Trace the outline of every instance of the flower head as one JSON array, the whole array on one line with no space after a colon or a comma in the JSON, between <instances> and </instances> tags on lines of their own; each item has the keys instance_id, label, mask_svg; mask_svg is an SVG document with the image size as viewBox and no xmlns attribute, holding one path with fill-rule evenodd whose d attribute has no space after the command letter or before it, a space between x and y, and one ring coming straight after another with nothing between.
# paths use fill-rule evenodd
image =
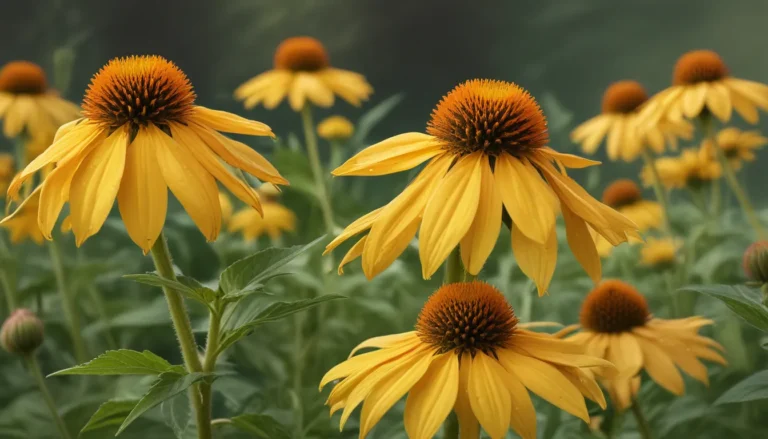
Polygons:
<instances>
[{"instance_id":1,"label":"flower head","mask_svg":"<svg viewBox=\"0 0 768 439\"><path fill-rule=\"evenodd\" d=\"M675 157L664 157L656 159L655 163L661 183L668 188L681 188L685 187L698 188L704 183L720 178L722 174L722 169L715 156L708 151L700 148L690 148L682 151L680 155ZM646 187L653 185L653 177L652 170L646 165L641 172L641 178Z\"/></svg>"},{"instance_id":2,"label":"flower head","mask_svg":"<svg viewBox=\"0 0 768 439\"><path fill-rule=\"evenodd\" d=\"M44 327L42 321L33 313L27 309L15 309L5 321L0 329L0 346L9 353L17 355L30 355L42 345L44 338Z\"/></svg>"},{"instance_id":3,"label":"flower head","mask_svg":"<svg viewBox=\"0 0 768 439\"><path fill-rule=\"evenodd\" d=\"M276 108L286 96L293 111L301 111L308 102L321 107L332 107L336 94L351 104L358 106L374 91L362 75L349 71L335 68L330 65L328 53L321 42L311 37L302 36L285 39L277 48L274 58L274 69L261 74L247 81L235 90L235 98L243 101L246 108L250 109L262 103L268 109Z\"/></svg>"},{"instance_id":4,"label":"flower head","mask_svg":"<svg viewBox=\"0 0 768 439\"><path fill-rule=\"evenodd\" d=\"M606 187L602 196L602 202L625 216L636 224L640 232L658 228L663 224L663 213L661 205L657 202L644 199L640 187L631 179L618 179ZM603 257L607 257L612 253L613 247L606 239L595 233L594 237L598 253ZM638 239L630 239L629 242L634 244L643 241Z\"/></svg>"},{"instance_id":5,"label":"flower head","mask_svg":"<svg viewBox=\"0 0 768 439\"><path fill-rule=\"evenodd\" d=\"M677 263L679 250L682 246L682 241L674 238L655 238L649 237L640 249L641 263L646 266L660 268L669 268L673 266Z\"/></svg>"},{"instance_id":6,"label":"flower head","mask_svg":"<svg viewBox=\"0 0 768 439\"><path fill-rule=\"evenodd\" d=\"M580 316L581 331L567 339L585 347L587 353L608 360L618 368L618 376L602 380L602 384L607 388L614 403L622 410L627 408L638 391L640 382L639 373L644 369L655 382L676 395L683 395L684 383L678 368L699 381L708 384L708 371L700 359L726 364L725 360L718 351L723 351L722 347L711 339L698 335L698 330L713 321L697 316L683 319L669 320L654 318L644 296L632 286L619 280L607 280L595 287L587 296L582 305ZM574 327L560 332L565 333Z\"/></svg>"},{"instance_id":7,"label":"flower head","mask_svg":"<svg viewBox=\"0 0 768 439\"><path fill-rule=\"evenodd\" d=\"M293 232L296 228L296 215L288 208L277 202L269 200L265 200L262 205L263 215L261 215L253 209L248 207L244 208L233 214L228 228L229 232L241 232L245 241L252 241L265 234L267 234L272 240L277 239L285 232Z\"/></svg>"},{"instance_id":8,"label":"flower head","mask_svg":"<svg viewBox=\"0 0 768 439\"><path fill-rule=\"evenodd\" d=\"M742 260L743 270L749 280L761 283L768 283L768 241L759 241L750 245L744 253Z\"/></svg>"},{"instance_id":9,"label":"flower head","mask_svg":"<svg viewBox=\"0 0 768 439\"><path fill-rule=\"evenodd\" d=\"M346 117L335 115L337 116L330 116L319 123L317 127L317 133L322 138L329 141L341 141L349 139L354 133L354 126Z\"/></svg>"},{"instance_id":10,"label":"flower head","mask_svg":"<svg viewBox=\"0 0 768 439\"><path fill-rule=\"evenodd\" d=\"M714 140L719 148L723 151L730 164L733 169L737 170L741 168L744 162L751 162L755 160L755 150L764 147L768 142L768 138L761 135L759 131L742 131L736 128L730 127L718 132ZM715 145L713 144L711 139L705 139L700 148L706 153L716 157Z\"/></svg>"},{"instance_id":11,"label":"flower head","mask_svg":"<svg viewBox=\"0 0 768 439\"><path fill-rule=\"evenodd\" d=\"M605 406L605 400L595 380L595 374L610 374L613 370L608 362L584 355L582 347L549 335L529 331L519 324L513 310L500 292L484 282L445 284L429 298L418 318L415 331L369 339L354 349L349 359L331 369L322 379L320 388L339 379L327 400L332 413L343 408L341 423L342 428L355 408L362 403L360 438L364 437L391 407L407 393L404 420L406 433L410 439L430 439L453 409L459 416L463 437L478 437L481 426L492 439L504 438L510 427L525 439L536 438L536 412L527 391L533 392L559 408L589 422L584 397ZM355 352L367 348L379 349L355 356Z\"/></svg>"},{"instance_id":12,"label":"flower head","mask_svg":"<svg viewBox=\"0 0 768 439\"><path fill-rule=\"evenodd\" d=\"M116 199L128 233L134 242L146 252L152 247L162 230L166 215L168 188L173 193L208 240L216 239L221 225L221 212L216 181L220 182L233 194L257 210L262 210L258 194L224 166L221 161L266 181L284 185L288 183L265 158L246 145L223 136L220 132L260 136L274 136L266 125L231 114L194 105L195 96L188 79L173 63L159 56L133 56L112 60L93 77L83 102L84 118L64 125L58 131L52 145L16 176L9 186L8 193L11 199L18 198L20 186L37 171L49 165L57 165L39 187L38 223L43 234L48 239L64 204L69 201L72 230L78 246L100 230Z\"/></svg>"},{"instance_id":13,"label":"flower head","mask_svg":"<svg viewBox=\"0 0 768 439\"><path fill-rule=\"evenodd\" d=\"M389 266L404 250L419 230L419 248L423 276L429 279L456 246L460 245L463 264L472 275L479 272L493 249L501 229L503 209L512 219L512 246L521 269L536 281L541 295L546 291L552 278L557 252L555 221L557 212L563 212L569 242L578 260L593 279L600 279L600 260L589 234L590 227L614 246L635 235L637 227L628 219L593 198L564 172L565 168L582 168L599 163L572 155L560 153L546 146L548 139L546 120L537 103L529 93L513 83L489 80L471 80L460 85L444 97L433 112L426 133L406 133L387 139L360 152L334 171L334 175L376 176L408 170L428 160L427 165L403 192L387 205L368 214L354 222L325 249L330 251L354 235L368 231L342 260L341 266L360 256L366 277L372 278Z\"/></svg>"}]
</instances>

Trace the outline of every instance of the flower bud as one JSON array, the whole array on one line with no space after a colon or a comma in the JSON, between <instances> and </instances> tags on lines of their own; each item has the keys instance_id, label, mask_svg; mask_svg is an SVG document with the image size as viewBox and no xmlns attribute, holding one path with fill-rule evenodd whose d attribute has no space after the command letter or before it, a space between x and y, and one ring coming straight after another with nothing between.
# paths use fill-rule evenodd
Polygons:
<instances>
[{"instance_id":1,"label":"flower bud","mask_svg":"<svg viewBox=\"0 0 768 439\"><path fill-rule=\"evenodd\" d=\"M743 258L743 268L747 278L753 281L758 282L763 284L768 283L768 241L759 241L749 246L745 252Z\"/></svg>"},{"instance_id":2,"label":"flower bud","mask_svg":"<svg viewBox=\"0 0 768 439\"><path fill-rule=\"evenodd\" d=\"M17 309L9 316L3 324L0 330L0 346L11 354L24 355L32 354L43 342L44 336L44 329L42 321L32 312L27 309Z\"/></svg>"},{"instance_id":3,"label":"flower bud","mask_svg":"<svg viewBox=\"0 0 768 439\"><path fill-rule=\"evenodd\" d=\"M327 118L318 124L317 129L318 135L325 140L345 140L351 137L354 132L354 125L349 120L342 116L332 116Z\"/></svg>"}]
</instances>

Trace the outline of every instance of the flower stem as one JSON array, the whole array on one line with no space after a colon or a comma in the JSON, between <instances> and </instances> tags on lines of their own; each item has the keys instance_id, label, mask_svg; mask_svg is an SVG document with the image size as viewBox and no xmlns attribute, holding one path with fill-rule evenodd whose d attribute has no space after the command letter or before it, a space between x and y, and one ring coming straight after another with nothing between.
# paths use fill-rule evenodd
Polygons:
<instances>
[{"instance_id":1,"label":"flower stem","mask_svg":"<svg viewBox=\"0 0 768 439\"><path fill-rule=\"evenodd\" d=\"M721 184L720 179L716 179L711 181L710 208L710 213L712 217L716 219L720 215L722 207Z\"/></svg>"},{"instance_id":2,"label":"flower stem","mask_svg":"<svg viewBox=\"0 0 768 439\"><path fill-rule=\"evenodd\" d=\"M303 345L304 319L300 312L294 315L294 333L293 360L294 366L293 385L294 401L293 399L294 409L294 417L295 429L294 436L301 437L303 430L304 417L302 391L303 387L302 373L304 356L303 355Z\"/></svg>"},{"instance_id":3,"label":"flower stem","mask_svg":"<svg viewBox=\"0 0 768 439\"><path fill-rule=\"evenodd\" d=\"M652 439L651 429L649 424L643 413L642 409L639 403L635 398L631 405L631 409L636 420L638 431L643 439Z\"/></svg>"},{"instance_id":4,"label":"flower stem","mask_svg":"<svg viewBox=\"0 0 768 439\"><path fill-rule=\"evenodd\" d=\"M445 422L444 427L444 432L443 439L459 439L460 435L460 430L458 418L456 414L452 412L448 417Z\"/></svg>"},{"instance_id":5,"label":"flower stem","mask_svg":"<svg viewBox=\"0 0 768 439\"><path fill-rule=\"evenodd\" d=\"M17 306L16 292L10 281L6 267L0 267L0 289L2 287L8 309L8 315L10 315ZM5 242L4 237L0 237L0 254L5 259L11 255Z\"/></svg>"},{"instance_id":6,"label":"flower stem","mask_svg":"<svg viewBox=\"0 0 768 439\"><path fill-rule=\"evenodd\" d=\"M746 192L738 180L733 169L724 153L714 137L712 127L711 117L702 117L701 120L705 136L711 143L721 166L723 174L727 182L738 201L748 221L757 235L758 239L765 239L765 232L757 214Z\"/></svg>"},{"instance_id":7,"label":"flower stem","mask_svg":"<svg viewBox=\"0 0 768 439\"><path fill-rule=\"evenodd\" d=\"M217 302L214 306L215 312L210 312L210 317L208 334L203 365L203 372L211 373L214 372L216 361L218 357L221 323L221 314L219 305ZM201 405L201 411L206 414L208 420L212 419L212 383L203 381L200 385Z\"/></svg>"},{"instance_id":8,"label":"flower stem","mask_svg":"<svg viewBox=\"0 0 768 439\"><path fill-rule=\"evenodd\" d=\"M191 373L196 372L202 372L203 368L198 353L198 349L193 334L190 320L182 297L180 293L168 287L163 287L173 324L187 371ZM175 281L176 277L173 268L171 257L164 234L162 232L151 249L152 258L158 273L161 277ZM199 439L211 439L210 414L204 410L199 385L195 384L190 389L190 396L196 415Z\"/></svg>"},{"instance_id":9,"label":"flower stem","mask_svg":"<svg viewBox=\"0 0 768 439\"><path fill-rule=\"evenodd\" d=\"M66 439L70 439L71 437L62 418L60 416L53 398L48 389L37 360L34 354L31 354L25 357L28 367L36 382L45 402L49 409L62 438Z\"/></svg>"},{"instance_id":10,"label":"flower stem","mask_svg":"<svg viewBox=\"0 0 768 439\"><path fill-rule=\"evenodd\" d=\"M89 360L86 346L81 332L80 317L75 298L67 282L66 278L61 253L55 236L52 240L48 241L48 247L51 260L66 320L68 324L77 362L81 364Z\"/></svg>"},{"instance_id":11,"label":"flower stem","mask_svg":"<svg viewBox=\"0 0 768 439\"><path fill-rule=\"evenodd\" d=\"M333 235L335 228L334 217L331 203L325 181L325 177L322 165L319 157L318 144L311 110L311 106L307 103L301 111L306 147L311 168L314 176L317 193L323 215L325 226L328 234Z\"/></svg>"},{"instance_id":12,"label":"flower stem","mask_svg":"<svg viewBox=\"0 0 768 439\"><path fill-rule=\"evenodd\" d=\"M95 285L92 283L87 287L88 293L96 308L100 316L100 319L104 327L105 334L109 348L113 350L119 349L118 348L117 342L112 332L110 325L110 317L107 311L104 300L100 292Z\"/></svg>"},{"instance_id":13,"label":"flower stem","mask_svg":"<svg viewBox=\"0 0 768 439\"><path fill-rule=\"evenodd\" d=\"M656 198L662 207L663 224L664 232L667 234L671 234L672 229L669 219L669 204L666 192L661 183L661 181L654 157L652 155L651 151L647 148L643 148L642 155L646 165L650 169L652 178L652 183Z\"/></svg>"}]
</instances>

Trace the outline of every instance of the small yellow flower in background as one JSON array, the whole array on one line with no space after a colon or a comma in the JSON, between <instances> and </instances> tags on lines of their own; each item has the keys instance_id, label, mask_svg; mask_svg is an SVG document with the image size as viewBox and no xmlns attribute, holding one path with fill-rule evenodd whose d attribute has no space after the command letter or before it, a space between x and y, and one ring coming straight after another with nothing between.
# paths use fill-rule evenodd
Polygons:
<instances>
[{"instance_id":1,"label":"small yellow flower in background","mask_svg":"<svg viewBox=\"0 0 768 439\"><path fill-rule=\"evenodd\" d=\"M667 268L676 264L679 251L683 244L680 239L672 238L655 238L649 237L641 248L640 252L642 264L650 267L663 268Z\"/></svg>"},{"instance_id":2,"label":"small yellow flower in background","mask_svg":"<svg viewBox=\"0 0 768 439\"><path fill-rule=\"evenodd\" d=\"M317 129L318 136L329 141L341 141L349 139L354 133L354 125L346 117L336 115L335 116L331 116L325 119L318 124Z\"/></svg>"},{"instance_id":3,"label":"small yellow flower in background","mask_svg":"<svg viewBox=\"0 0 768 439\"><path fill-rule=\"evenodd\" d=\"M639 232L643 232L661 227L663 220L662 206L657 202L643 199L641 190L635 182L629 179L619 179L610 184L603 192L602 202L625 216L637 225ZM613 246L600 235L595 234L595 242L599 255L607 258L612 252ZM630 239L629 243L639 243L643 240Z\"/></svg>"},{"instance_id":4,"label":"small yellow flower in background","mask_svg":"<svg viewBox=\"0 0 768 439\"><path fill-rule=\"evenodd\" d=\"M587 355L603 358L614 364L619 370L618 376L601 380L614 402L621 410L629 407L640 386L640 372L644 369L652 380L675 395L681 395L685 392L683 378L678 368L702 383L708 384L708 370L699 359L705 359L725 365L726 361L718 351L723 351L723 347L713 340L698 334L699 328L714 323L710 320L699 316L669 320L654 318L650 313L645 297L629 284L618 280L607 280L600 284L588 294L583 303L580 315L581 332L570 336L569 340L585 347ZM575 329L580 325L575 325L561 331L561 335Z\"/></svg>"},{"instance_id":5,"label":"small yellow flower in background","mask_svg":"<svg viewBox=\"0 0 768 439\"><path fill-rule=\"evenodd\" d=\"M723 122L728 122L734 109L748 122L754 125L758 120L758 107L768 112L768 85L742 79L731 77L727 66L718 54L709 50L696 50L687 53L680 57L675 66L673 76L673 85L652 97L641 113L641 118L652 125L661 120L679 120L683 118L696 118L706 110Z\"/></svg>"},{"instance_id":6,"label":"small yellow flower in background","mask_svg":"<svg viewBox=\"0 0 768 439\"><path fill-rule=\"evenodd\" d=\"M689 140L694 129L691 124L683 120L672 121L664 120L652 126L640 129L637 119L641 106L647 101L648 97L644 88L640 83L628 79L611 84L606 90L603 97L601 114L581 124L572 131L571 138L574 142L580 143L585 154L594 154L602 141L607 137L607 155L610 160L634 161L647 146L657 153L663 153L666 142L676 148L678 136Z\"/></svg>"},{"instance_id":7,"label":"small yellow flower in background","mask_svg":"<svg viewBox=\"0 0 768 439\"><path fill-rule=\"evenodd\" d=\"M49 89L44 71L36 64L26 61L13 61L4 65L0 71L0 119L4 121L3 132L6 137L11 138L24 134L31 138L49 142L58 128L62 125L79 117L80 109L74 104L61 98L56 92Z\"/></svg>"},{"instance_id":8,"label":"small yellow flower in background","mask_svg":"<svg viewBox=\"0 0 768 439\"><path fill-rule=\"evenodd\" d=\"M736 128L731 127L720 130L715 138L715 141L725 155L733 170L739 170L742 166L743 162L751 162L755 160L755 150L760 148L768 143L768 138L761 135L759 131L742 131ZM700 147L709 154L716 160L716 152L710 139L705 139Z\"/></svg>"},{"instance_id":9,"label":"small yellow flower in background","mask_svg":"<svg viewBox=\"0 0 768 439\"><path fill-rule=\"evenodd\" d=\"M319 107L332 107L336 94L354 106L358 106L372 94L373 90L362 74L331 67L328 54L323 44L314 38L302 36L289 38L283 41L276 50L274 58L274 69L261 74L247 81L236 89L235 96L238 100L244 101L245 108L250 109L262 103L266 109L275 109L286 97L293 111L301 111L308 101Z\"/></svg>"},{"instance_id":10,"label":"small yellow flower in background","mask_svg":"<svg viewBox=\"0 0 768 439\"><path fill-rule=\"evenodd\" d=\"M584 354L584 347L552 336L523 329L506 299L497 289L483 282L445 284L429 298L419 315L415 331L372 338L358 345L347 360L331 369L322 379L320 388L338 379L326 402L332 413L342 409L341 428L361 402L360 438L364 438L385 413L407 393L404 417L405 430L410 439L431 439L452 410L458 415L462 438L478 438L481 426L492 439L505 438L510 427L525 439L536 439L536 413L528 392L532 392L561 409L589 423L589 417L584 398L591 399L604 408L605 400L594 375L615 372L610 363ZM379 348L374 351L354 356L360 349Z\"/></svg>"},{"instance_id":11,"label":"small yellow flower in background","mask_svg":"<svg viewBox=\"0 0 768 439\"><path fill-rule=\"evenodd\" d=\"M280 193L279 189L275 186L270 184L264 184L259 189L260 194L265 198L262 204L263 216L251 208L247 207L240 210L233 215L229 223L228 232L235 232L240 231L246 241L252 241L266 233L273 240L279 238L283 232L291 232L295 231L296 225L296 216L291 210L274 200Z\"/></svg>"},{"instance_id":12,"label":"small yellow flower in background","mask_svg":"<svg viewBox=\"0 0 768 439\"><path fill-rule=\"evenodd\" d=\"M218 131L257 136L273 136L269 126L228 113L194 105L195 95L187 77L176 65L159 56L134 56L112 60L93 77L83 102L83 118L64 125L57 131L54 143L17 175L9 186L8 194L11 199L18 198L20 186L35 173L47 165L56 163L56 167L38 188L40 199L38 221L43 234L48 238L64 204L69 201L72 227L78 246L100 230L116 199L130 238L147 253L162 231L166 216L168 187L172 191L208 240L214 240L220 231L221 215L216 180L220 181L230 192L257 210L261 210L259 197L255 190L233 175L220 161L267 181L282 185L288 183L265 158L246 145L223 136Z\"/></svg>"},{"instance_id":13,"label":"small yellow flower in background","mask_svg":"<svg viewBox=\"0 0 768 439\"><path fill-rule=\"evenodd\" d=\"M662 184L668 188L681 188L685 187L696 188L702 184L719 178L722 174L722 168L714 156L707 151L700 148L690 148L682 151L678 157L663 157L655 160L656 167ZM645 165L641 172L641 178L645 186L651 186L653 182L653 175L651 169Z\"/></svg>"},{"instance_id":14,"label":"small yellow flower in background","mask_svg":"<svg viewBox=\"0 0 768 439\"><path fill-rule=\"evenodd\" d=\"M230 199L224 192L219 192L219 206L221 210L221 214L222 224L227 224L231 218L233 211L233 207Z\"/></svg>"},{"instance_id":15,"label":"small yellow flower in background","mask_svg":"<svg viewBox=\"0 0 768 439\"><path fill-rule=\"evenodd\" d=\"M0 198L3 198L10 182L15 173L15 161L13 155L5 153L0 153Z\"/></svg>"},{"instance_id":16,"label":"small yellow flower in background","mask_svg":"<svg viewBox=\"0 0 768 439\"><path fill-rule=\"evenodd\" d=\"M0 226L8 230L10 234L11 243L18 244L28 239L39 245L43 243L44 237L38 225L38 211L40 203L40 191L35 191L32 195L25 200L11 215L0 221Z\"/></svg>"},{"instance_id":17,"label":"small yellow flower in background","mask_svg":"<svg viewBox=\"0 0 768 439\"><path fill-rule=\"evenodd\" d=\"M565 168L582 168L600 163L573 155L560 153L546 146L549 139L545 117L533 97L526 91L513 83L489 80L472 80L461 84L444 97L433 112L426 133L406 133L387 139L360 152L334 171L334 175L378 176L408 170L428 160L427 165L403 192L387 205L364 216L350 225L326 247L326 254L354 235L367 232L344 257L341 266L361 256L364 274L370 279L384 270L402 253L419 230L419 248L423 277L430 278L455 247L460 244L463 263L469 273L478 274L494 247L501 229L502 210L506 209L514 223L512 229L512 247L522 271L535 281L540 294L545 293L553 276L557 255L556 214L563 211L569 245L586 272L596 281L601 277L600 259L588 230L593 229L614 246L626 241L629 236L637 236L637 227L630 220L596 200L565 173Z\"/></svg>"}]
</instances>

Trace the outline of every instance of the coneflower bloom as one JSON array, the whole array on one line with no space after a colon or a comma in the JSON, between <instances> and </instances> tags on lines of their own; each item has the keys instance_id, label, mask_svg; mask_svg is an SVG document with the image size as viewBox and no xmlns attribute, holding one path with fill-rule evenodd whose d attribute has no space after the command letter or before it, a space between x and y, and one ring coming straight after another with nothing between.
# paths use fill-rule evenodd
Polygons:
<instances>
[{"instance_id":1,"label":"coneflower bloom","mask_svg":"<svg viewBox=\"0 0 768 439\"><path fill-rule=\"evenodd\" d=\"M285 232L291 232L295 231L296 225L296 216L293 211L276 201L276 197L279 193L271 184L265 184L258 191L263 198L262 207L263 215L249 207L245 207L232 215L228 228L229 232L241 232L245 241L252 241L265 234L274 240L279 238Z\"/></svg>"},{"instance_id":2,"label":"coneflower bloom","mask_svg":"<svg viewBox=\"0 0 768 439\"><path fill-rule=\"evenodd\" d=\"M656 238L648 237L640 249L641 263L646 266L657 268L668 268L673 266L677 263L679 251L683 244L682 240L675 238L668 237L664 238Z\"/></svg>"},{"instance_id":3,"label":"coneflower bloom","mask_svg":"<svg viewBox=\"0 0 768 439\"><path fill-rule=\"evenodd\" d=\"M533 97L514 83L489 80L470 80L458 86L444 97L433 112L426 133L406 133L387 139L360 152L334 171L334 175L376 176L408 170L428 160L427 165L403 192L387 205L368 214L349 225L325 250L330 251L354 235L368 231L352 248L342 261L342 265L362 255L363 271L368 278L374 277L388 266L402 253L419 229L419 248L423 276L428 279L456 246L460 244L463 263L469 273L478 274L494 247L502 225L502 211L506 210L512 220L512 246L522 271L535 281L541 295L546 291L553 275L557 254L555 219L559 211L563 212L569 244L577 259L593 279L598 280L601 274L600 260L588 230L593 229L614 246L636 234L637 227L628 219L593 198L564 172L566 168L582 168L600 163L571 155L558 152L546 146L549 140L546 119Z\"/></svg>"},{"instance_id":4,"label":"coneflower bloom","mask_svg":"<svg viewBox=\"0 0 768 439\"><path fill-rule=\"evenodd\" d=\"M358 106L369 97L373 90L362 74L331 67L328 54L323 44L314 38L302 36L289 38L285 40L278 46L274 56L274 69L261 74L247 81L236 89L235 96L238 100L244 101L245 108L249 109L262 103L266 109L275 109L286 97L293 111L301 111L308 101L319 107L332 107L336 94L351 104Z\"/></svg>"},{"instance_id":5,"label":"coneflower bloom","mask_svg":"<svg viewBox=\"0 0 768 439\"><path fill-rule=\"evenodd\" d=\"M679 156L669 157L662 157L655 160L655 165L662 185L668 188L697 188L704 184L721 177L722 169L715 156L709 151L699 148L689 148L682 151ZM653 172L648 166L644 166L641 172L641 179L645 186L651 186L653 182Z\"/></svg>"},{"instance_id":6,"label":"coneflower bloom","mask_svg":"<svg viewBox=\"0 0 768 439\"><path fill-rule=\"evenodd\" d=\"M12 61L3 66L0 70L0 117L3 121L3 131L5 136L9 138L17 137L22 133L32 139L44 139L49 142L58 128L62 125L79 117L81 112L76 105L62 98L54 91L48 88L46 76L42 68L36 64L26 61Z\"/></svg>"},{"instance_id":7,"label":"coneflower bloom","mask_svg":"<svg viewBox=\"0 0 768 439\"><path fill-rule=\"evenodd\" d=\"M768 142L768 138L761 135L759 131L754 130L750 131L743 131L736 128L731 127L720 130L714 138L717 145L722 150L730 165L735 170L739 170L742 166L744 162L751 162L755 160L755 150L764 147ZM715 146L712 139L705 139L701 146L704 151L716 158Z\"/></svg>"},{"instance_id":8,"label":"coneflower bloom","mask_svg":"<svg viewBox=\"0 0 768 439\"><path fill-rule=\"evenodd\" d=\"M629 179L620 179L611 183L603 192L602 202L625 216L636 224L640 232L660 228L663 221L663 213L661 205L657 202L644 199L641 190L635 182ZM613 246L600 235L595 235L598 254L605 257L611 254ZM630 242L642 242L638 240L630 240Z\"/></svg>"},{"instance_id":9,"label":"coneflower bloom","mask_svg":"<svg viewBox=\"0 0 768 439\"><path fill-rule=\"evenodd\" d=\"M0 221L0 226L9 231L11 243L18 244L28 239L41 246L45 238L40 230L37 219L40 200L40 191L34 191L14 212L13 214Z\"/></svg>"},{"instance_id":10,"label":"coneflower bloom","mask_svg":"<svg viewBox=\"0 0 768 439\"><path fill-rule=\"evenodd\" d=\"M758 107L768 112L768 85L756 82L732 77L726 64L718 54L709 50L696 50L687 53L680 57L675 66L673 76L673 85L652 97L641 113L642 123L649 122L651 126L661 120L679 120L684 117L690 119L698 117L704 112L710 113L723 122L728 122L734 109L748 122L754 125L758 120Z\"/></svg>"},{"instance_id":11,"label":"coneflower bloom","mask_svg":"<svg viewBox=\"0 0 768 439\"><path fill-rule=\"evenodd\" d=\"M652 380L675 395L683 395L684 384L680 369L703 384L708 384L708 371L701 358L725 365L726 361L720 353L724 348L711 339L698 334L699 328L714 323L710 320L699 316L669 320L654 318L651 314L645 297L629 284L618 280L607 280L595 287L586 297L581 308L580 319L581 332L570 336L568 340L584 346L588 355L604 358L615 365L618 370L618 376L601 381L620 410L628 408L639 389L641 370L645 370ZM577 329L578 324L563 330L561 334Z\"/></svg>"},{"instance_id":12,"label":"coneflower bloom","mask_svg":"<svg viewBox=\"0 0 768 439\"><path fill-rule=\"evenodd\" d=\"M8 189L9 198L16 199L22 183L48 164L55 164L56 168L47 176L40 187L39 227L48 239L64 204L69 201L72 230L78 246L101 228L116 200L130 238L147 253L160 235L166 217L168 187L176 197L208 240L216 239L220 229L221 217L216 180L220 181L230 192L257 210L261 209L258 193L229 171L222 161L266 181L282 184L288 183L265 158L244 144L221 135L218 131L257 136L274 136L268 126L227 113L194 105L195 94L185 74L173 63L157 56L134 56L112 60L94 76L84 98L83 109L84 118L68 123L59 129L52 145L14 178Z\"/></svg>"},{"instance_id":13,"label":"coneflower bloom","mask_svg":"<svg viewBox=\"0 0 768 439\"><path fill-rule=\"evenodd\" d=\"M647 92L640 83L628 79L611 84L603 94L602 113L576 127L571 134L571 139L575 142L580 143L585 154L594 154L603 140L607 137L607 154L609 159L614 161L620 159L626 162L632 162L639 156L644 148L649 148L658 154L664 152L666 144L676 147L678 137L688 139L692 136L693 126L685 120L663 120L651 126L639 126L637 117L643 104L648 100Z\"/></svg>"},{"instance_id":14,"label":"coneflower bloom","mask_svg":"<svg viewBox=\"0 0 768 439\"><path fill-rule=\"evenodd\" d=\"M415 331L372 338L358 345L347 360L332 368L322 379L320 388L337 381L327 400L331 413L342 410L341 425L342 429L356 407L362 403L359 438L364 438L388 410L407 393L404 417L405 429L410 439L431 439L452 410L459 418L461 438L478 438L481 426L492 439L505 438L510 427L525 439L536 439L536 413L528 392L532 392L565 411L589 423L585 397L605 407L605 400L595 380L595 374L610 374L615 371L609 362L585 355L582 346L549 335L526 330L519 324L512 308L498 290L483 282L445 284L428 299L418 318ZM369 348L379 349L355 356L357 351Z\"/></svg>"}]
</instances>

